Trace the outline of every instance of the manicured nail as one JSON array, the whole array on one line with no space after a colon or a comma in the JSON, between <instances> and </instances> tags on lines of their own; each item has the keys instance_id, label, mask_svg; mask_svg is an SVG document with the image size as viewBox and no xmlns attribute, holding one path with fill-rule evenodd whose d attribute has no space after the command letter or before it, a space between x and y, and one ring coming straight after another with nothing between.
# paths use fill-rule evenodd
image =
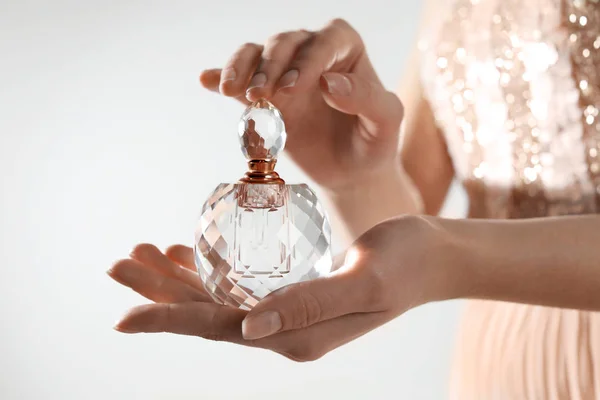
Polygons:
<instances>
[{"instance_id":1,"label":"manicured nail","mask_svg":"<svg viewBox=\"0 0 600 400\"><path fill-rule=\"evenodd\" d=\"M267 80L267 77L265 73L261 72L258 72L251 80L248 88L246 91L246 97L249 101L253 101L250 97L250 96L252 89L265 87L264 86Z\"/></svg>"},{"instance_id":2,"label":"manicured nail","mask_svg":"<svg viewBox=\"0 0 600 400\"><path fill-rule=\"evenodd\" d=\"M272 311L267 311L254 316L244 319L242 326L242 333L245 340L253 340L265 337L273 334L279 331L282 327L282 322L278 312Z\"/></svg>"},{"instance_id":3,"label":"manicured nail","mask_svg":"<svg viewBox=\"0 0 600 400\"><path fill-rule=\"evenodd\" d=\"M115 274L115 271L111 271L111 276L113 276L117 279L123 283L127 285L131 284L139 279L140 275L139 270L133 268L126 267L120 268L117 274Z\"/></svg>"},{"instance_id":4,"label":"manicured nail","mask_svg":"<svg viewBox=\"0 0 600 400\"><path fill-rule=\"evenodd\" d=\"M133 247L130 251L129 253L129 257L134 258L136 256L137 252L137 247Z\"/></svg>"},{"instance_id":5,"label":"manicured nail","mask_svg":"<svg viewBox=\"0 0 600 400\"><path fill-rule=\"evenodd\" d=\"M236 72L234 68L230 67L223 70L221 74L221 80L222 82L235 80L236 78Z\"/></svg>"},{"instance_id":6,"label":"manicured nail","mask_svg":"<svg viewBox=\"0 0 600 400\"><path fill-rule=\"evenodd\" d=\"M259 88L264 86L267 81L267 77L265 73L261 72L260 72L253 76L253 77L250 82L248 89L249 90L255 88Z\"/></svg>"},{"instance_id":7,"label":"manicured nail","mask_svg":"<svg viewBox=\"0 0 600 400\"><path fill-rule=\"evenodd\" d=\"M292 87L295 85L299 75L299 71L295 69L293 69L284 74L279 81L279 89Z\"/></svg>"},{"instance_id":8,"label":"manicured nail","mask_svg":"<svg viewBox=\"0 0 600 400\"><path fill-rule=\"evenodd\" d=\"M337 95L346 96L351 93L352 87L350 80L345 76L341 74L335 73L330 73L322 75L326 87L325 88L330 94Z\"/></svg>"},{"instance_id":9,"label":"manicured nail","mask_svg":"<svg viewBox=\"0 0 600 400\"><path fill-rule=\"evenodd\" d=\"M138 332L134 330L130 330L119 326L119 322L118 321L113 327L113 329L119 332L124 333L133 334L131 333L136 333Z\"/></svg>"}]
</instances>

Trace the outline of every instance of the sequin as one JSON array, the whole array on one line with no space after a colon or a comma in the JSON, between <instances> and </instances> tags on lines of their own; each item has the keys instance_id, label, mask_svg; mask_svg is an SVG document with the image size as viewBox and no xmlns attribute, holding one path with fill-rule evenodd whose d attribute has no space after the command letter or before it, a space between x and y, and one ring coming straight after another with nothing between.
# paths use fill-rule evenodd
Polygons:
<instances>
[{"instance_id":1,"label":"sequin","mask_svg":"<svg viewBox=\"0 0 600 400\"><path fill-rule=\"evenodd\" d=\"M581 118L583 122L583 141L586 147L586 159L588 166L589 176L597 191L600 186L600 171L597 150L600 146L600 132L599 125L595 123L598 115L598 108L600 104L600 55L598 51L590 51L591 48L600 49L600 8L597 1L587 1L579 0L579 2L566 1L564 6L566 11L579 16L579 24L571 24L565 23L571 34L577 36L577 42L572 46L571 51L572 62L578 67L574 69L574 76L579 82L579 90L580 103L585 109ZM600 196L596 196L596 210L600 210Z\"/></svg>"},{"instance_id":2,"label":"sequin","mask_svg":"<svg viewBox=\"0 0 600 400\"><path fill-rule=\"evenodd\" d=\"M600 173L593 164L600 164L600 157L596 149L600 148L600 123L598 113L600 102L599 78L600 74L600 8L597 0L539 0L531 4L515 0L454 0L447 5L448 11L439 25L440 30L429 38L430 47L422 53L433 60L436 71L424 69L423 83L447 141L457 174L469 189L478 185L472 192L470 214L475 217L511 217L516 218L591 212L600 212L600 197L594 195L600 185Z\"/></svg>"},{"instance_id":3,"label":"sequin","mask_svg":"<svg viewBox=\"0 0 600 400\"><path fill-rule=\"evenodd\" d=\"M588 88L588 81L585 79L584 79L579 82L579 86L582 91L586 91Z\"/></svg>"},{"instance_id":4,"label":"sequin","mask_svg":"<svg viewBox=\"0 0 600 400\"><path fill-rule=\"evenodd\" d=\"M439 68L443 69L447 67L448 63L447 59L443 57L439 57L441 58L438 58L437 64Z\"/></svg>"}]
</instances>

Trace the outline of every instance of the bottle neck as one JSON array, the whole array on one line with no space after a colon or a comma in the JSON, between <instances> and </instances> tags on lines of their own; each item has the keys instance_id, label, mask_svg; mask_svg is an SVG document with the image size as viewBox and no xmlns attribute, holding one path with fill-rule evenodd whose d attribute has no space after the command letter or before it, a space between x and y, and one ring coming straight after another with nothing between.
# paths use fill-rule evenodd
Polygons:
<instances>
[{"instance_id":1,"label":"bottle neck","mask_svg":"<svg viewBox=\"0 0 600 400\"><path fill-rule=\"evenodd\" d=\"M248 161L248 167L249 169L244 176L240 180L240 182L258 184L285 184L284 180L279 177L278 173L274 171L277 159L254 159Z\"/></svg>"}]
</instances>

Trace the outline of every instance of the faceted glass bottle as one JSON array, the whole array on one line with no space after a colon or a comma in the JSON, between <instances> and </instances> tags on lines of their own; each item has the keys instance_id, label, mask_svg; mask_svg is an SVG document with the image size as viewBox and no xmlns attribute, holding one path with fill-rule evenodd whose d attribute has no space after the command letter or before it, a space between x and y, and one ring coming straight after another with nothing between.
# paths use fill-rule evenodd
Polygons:
<instances>
[{"instance_id":1,"label":"faceted glass bottle","mask_svg":"<svg viewBox=\"0 0 600 400\"><path fill-rule=\"evenodd\" d=\"M195 258L198 272L209 294L219 303L249 310L261 299L273 291L290 284L316 278L330 272L332 261L330 246L330 227L325 213L314 192L306 184L286 185L274 170L277 156L284 147L286 136L283 120L278 110L264 99L249 106L240 120L239 133L242 151L248 160L249 170L239 182L219 185L209 197L203 207L195 238Z\"/></svg>"}]
</instances>

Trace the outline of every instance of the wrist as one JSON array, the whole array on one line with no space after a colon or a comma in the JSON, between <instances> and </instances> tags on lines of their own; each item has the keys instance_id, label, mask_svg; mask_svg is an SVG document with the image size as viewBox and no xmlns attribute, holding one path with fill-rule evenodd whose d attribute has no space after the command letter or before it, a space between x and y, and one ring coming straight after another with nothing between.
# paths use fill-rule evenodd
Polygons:
<instances>
[{"instance_id":1,"label":"wrist","mask_svg":"<svg viewBox=\"0 0 600 400\"><path fill-rule=\"evenodd\" d=\"M384 200L386 194L398 195L400 193L409 195L411 203L414 203L414 208L418 209L420 207L421 199L417 189L401 165L399 161L395 160L377 169L363 174L357 175L350 179L345 184L323 189L332 202L340 203L344 202L364 200L379 201Z\"/></svg>"},{"instance_id":2,"label":"wrist","mask_svg":"<svg viewBox=\"0 0 600 400\"><path fill-rule=\"evenodd\" d=\"M414 244L416 250L421 253L416 268L420 271L421 277L420 281L423 286L423 303L456 299L466 297L469 289L472 285L472 275L469 269L469 261L472 257L472 243L468 246L469 240L465 237L465 233L461 227L461 221L448 219L432 216L419 216L418 218L421 222L420 234L416 235L419 241L425 245L421 246Z\"/></svg>"},{"instance_id":3,"label":"wrist","mask_svg":"<svg viewBox=\"0 0 600 400\"><path fill-rule=\"evenodd\" d=\"M357 177L349 184L331 189L325 189L325 196L338 216L352 233L352 237L357 237L371 227L384 220L400 215L410 214L414 215L422 212L422 202L418 191L410 179L397 162L387 167L363 176Z\"/></svg>"}]
</instances>

